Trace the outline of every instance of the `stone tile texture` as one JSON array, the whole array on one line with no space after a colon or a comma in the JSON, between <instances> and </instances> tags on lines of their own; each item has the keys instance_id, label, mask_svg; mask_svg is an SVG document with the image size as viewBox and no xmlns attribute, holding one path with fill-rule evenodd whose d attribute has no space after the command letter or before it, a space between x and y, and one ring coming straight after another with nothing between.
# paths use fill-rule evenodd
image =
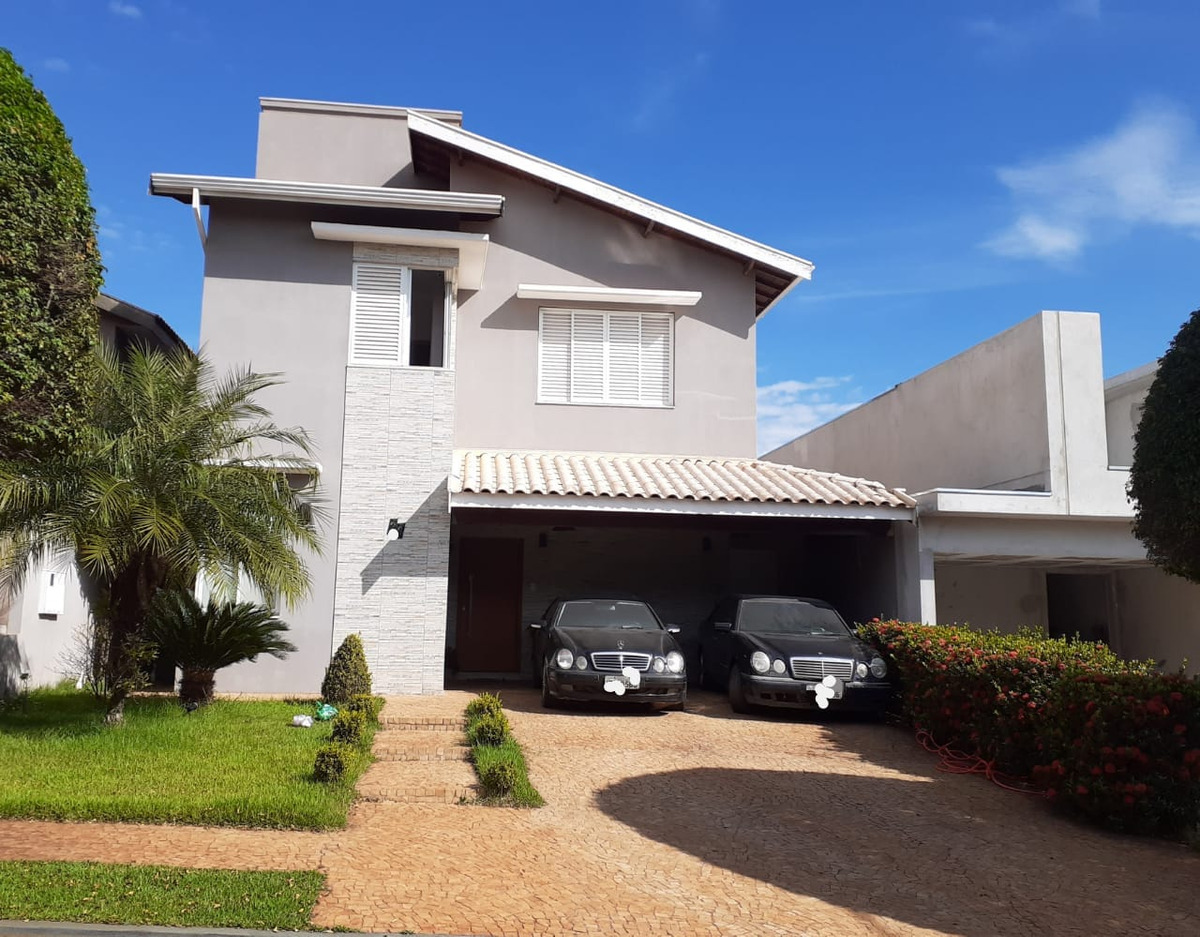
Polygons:
<instances>
[{"instance_id":1,"label":"stone tile texture","mask_svg":"<svg viewBox=\"0 0 1200 937\"><path fill-rule=\"evenodd\" d=\"M613 709L545 712L532 691L506 688L502 693L546 807L536 811L368 799L398 772L414 785L443 789L471 766L455 759L398 762L385 748L407 733L419 748L432 730L455 737L468 693L393 698L384 712L390 728L378 733L381 760L364 775L347 830L320 834L98 824L0 822L0 857L91 859L219 867L320 868L329 878L314 923L368 930L480 935L965 935L1180 935L1200 932L1200 856L1182 846L1105 834L1053 815L1039 798L1002 791L979 777L942 775L904 730L876 724L787 716L735 717L717 695L698 694L684 714Z\"/></svg>"}]
</instances>

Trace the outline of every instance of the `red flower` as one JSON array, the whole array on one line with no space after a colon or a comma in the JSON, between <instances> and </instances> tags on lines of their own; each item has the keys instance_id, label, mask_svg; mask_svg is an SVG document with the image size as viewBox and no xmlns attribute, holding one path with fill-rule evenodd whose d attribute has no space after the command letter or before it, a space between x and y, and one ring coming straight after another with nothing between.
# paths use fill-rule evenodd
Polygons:
<instances>
[{"instance_id":1,"label":"red flower","mask_svg":"<svg viewBox=\"0 0 1200 937\"><path fill-rule=\"evenodd\" d=\"M1174 734L1179 735L1184 735L1187 731L1187 726L1183 724L1176 724L1173 729Z\"/></svg>"},{"instance_id":2,"label":"red flower","mask_svg":"<svg viewBox=\"0 0 1200 937\"><path fill-rule=\"evenodd\" d=\"M1088 787L1083 784L1078 784L1076 788L1076 794L1080 796L1084 796L1088 795L1089 791Z\"/></svg>"},{"instance_id":3,"label":"red flower","mask_svg":"<svg viewBox=\"0 0 1200 937\"><path fill-rule=\"evenodd\" d=\"M1104 769L1105 773L1110 774L1115 774L1116 770L1116 766L1110 762L1105 764Z\"/></svg>"},{"instance_id":4,"label":"red flower","mask_svg":"<svg viewBox=\"0 0 1200 937\"><path fill-rule=\"evenodd\" d=\"M1135 798L1130 795L1126 795L1123 799L1126 805L1133 805L1135 802Z\"/></svg>"}]
</instances>

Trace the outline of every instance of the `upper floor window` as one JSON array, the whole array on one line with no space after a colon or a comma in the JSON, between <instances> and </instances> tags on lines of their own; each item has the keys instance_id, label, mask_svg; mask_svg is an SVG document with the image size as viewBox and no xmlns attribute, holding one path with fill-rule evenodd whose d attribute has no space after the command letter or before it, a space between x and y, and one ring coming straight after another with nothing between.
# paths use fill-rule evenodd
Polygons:
<instances>
[{"instance_id":1,"label":"upper floor window","mask_svg":"<svg viewBox=\"0 0 1200 937\"><path fill-rule=\"evenodd\" d=\"M673 398L673 315L668 313L619 312L543 309L540 318L538 362L538 402L660 407L672 406Z\"/></svg>"},{"instance_id":2,"label":"upper floor window","mask_svg":"<svg viewBox=\"0 0 1200 937\"><path fill-rule=\"evenodd\" d=\"M350 348L350 364L444 367L449 296L445 271L440 269L419 269L395 264L356 262L353 269Z\"/></svg>"}]
</instances>

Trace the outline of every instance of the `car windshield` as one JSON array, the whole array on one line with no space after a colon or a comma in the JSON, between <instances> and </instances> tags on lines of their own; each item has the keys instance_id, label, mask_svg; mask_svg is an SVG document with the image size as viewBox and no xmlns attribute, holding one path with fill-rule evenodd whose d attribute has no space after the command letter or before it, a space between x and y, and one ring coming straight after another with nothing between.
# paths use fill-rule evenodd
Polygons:
<instances>
[{"instance_id":1,"label":"car windshield","mask_svg":"<svg viewBox=\"0 0 1200 937\"><path fill-rule=\"evenodd\" d=\"M558 627L579 628L616 628L628 630L655 630L660 628L660 624L648 606L644 602L619 600L578 600L563 603L557 622Z\"/></svg>"},{"instance_id":2,"label":"car windshield","mask_svg":"<svg viewBox=\"0 0 1200 937\"><path fill-rule=\"evenodd\" d=\"M796 599L774 599L742 600L737 629L742 632L765 634L817 635L846 635L850 632L838 613L832 609Z\"/></svg>"}]
</instances>

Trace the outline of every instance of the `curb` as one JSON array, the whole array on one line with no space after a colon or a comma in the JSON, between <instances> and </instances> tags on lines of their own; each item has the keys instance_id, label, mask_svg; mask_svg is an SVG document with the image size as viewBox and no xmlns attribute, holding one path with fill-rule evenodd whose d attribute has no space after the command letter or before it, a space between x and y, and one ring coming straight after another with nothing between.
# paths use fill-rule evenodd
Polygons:
<instances>
[{"instance_id":1,"label":"curb","mask_svg":"<svg viewBox=\"0 0 1200 937\"><path fill-rule=\"evenodd\" d=\"M191 937L277 937L281 934L288 934L297 937L316 937L320 935L329 935L329 931L307 932L210 927L179 927L148 925L114 925L60 922L22 921L0 920L0 937L149 937L153 935L171 935ZM373 933L372 937L398 937L398 932ZM421 934L412 937L463 937L463 935L433 935Z\"/></svg>"}]
</instances>

